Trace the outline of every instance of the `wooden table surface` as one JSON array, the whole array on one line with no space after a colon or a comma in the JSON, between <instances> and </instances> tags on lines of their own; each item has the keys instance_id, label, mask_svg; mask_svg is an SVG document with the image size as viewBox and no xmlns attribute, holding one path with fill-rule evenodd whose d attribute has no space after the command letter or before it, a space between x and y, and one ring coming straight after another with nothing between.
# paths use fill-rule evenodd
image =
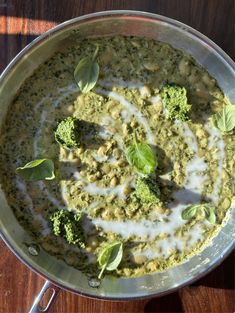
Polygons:
<instances>
[{"instance_id":1,"label":"wooden table surface","mask_svg":"<svg viewBox=\"0 0 235 313\"><path fill-rule=\"evenodd\" d=\"M127 0L16 0L0 0L0 72L17 53L35 37L59 23L74 17L93 12L114 9L129 9L147 11L164 15L181 21L195 28L213 40L235 60L234 33L234 20L235 4L234 0ZM61 292L52 310L55 313L100 313L122 313L127 312L132 313L151 312L229 313L235 312L234 289L234 263L235 257L234 252L216 269L201 280L170 295L149 300L129 302L109 302L87 299L65 291ZM2 241L0 247L0 313L22 313L27 312L34 298L44 283L43 279L38 276L21 263L8 249Z\"/></svg>"}]
</instances>

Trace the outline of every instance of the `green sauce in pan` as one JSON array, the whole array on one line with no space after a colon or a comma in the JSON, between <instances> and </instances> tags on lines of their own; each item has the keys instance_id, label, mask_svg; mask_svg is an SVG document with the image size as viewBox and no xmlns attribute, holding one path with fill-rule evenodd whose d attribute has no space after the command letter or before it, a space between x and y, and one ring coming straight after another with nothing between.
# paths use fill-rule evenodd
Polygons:
<instances>
[{"instance_id":1,"label":"green sauce in pan","mask_svg":"<svg viewBox=\"0 0 235 313\"><path fill-rule=\"evenodd\" d=\"M0 157L0 174L3 188L9 204L22 226L34 236L35 242L41 245L47 252L90 275L98 275L100 271L97 261L98 253L106 243L117 240L123 242L123 258L117 269L113 274L128 277L163 270L184 261L201 250L217 234L228 211L234 205L235 183L234 185L235 144L234 135L224 135L212 125L212 115L220 110L226 98L214 79L190 56L166 44L144 38L118 37L75 40L72 45L57 53L40 66L23 84L10 107L0 135L0 143L3 148ZM161 201L142 203L140 197L135 197L135 186L138 175L127 162L124 153L125 148L134 142L134 133L138 134L138 139L151 145L157 155L158 165L152 177L159 189ZM52 232L49 217L59 209L84 213L81 222L84 230L85 246L68 244L64 238L55 236ZM186 121L168 119L166 110L161 100L161 88L167 84L175 84L186 88L191 110ZM101 69L97 84L89 93L81 94L74 80L73 72L80 59L92 55L97 44L100 48L96 59ZM48 158L54 160L56 172L56 179L52 181L26 182L15 174L16 167L38 158ZM77 148L69 149L56 143L54 132L57 122L71 115L80 121L80 142ZM189 220L182 220L181 213L189 204L212 203L215 209L216 223L210 225L201 211Z\"/></svg>"}]
</instances>

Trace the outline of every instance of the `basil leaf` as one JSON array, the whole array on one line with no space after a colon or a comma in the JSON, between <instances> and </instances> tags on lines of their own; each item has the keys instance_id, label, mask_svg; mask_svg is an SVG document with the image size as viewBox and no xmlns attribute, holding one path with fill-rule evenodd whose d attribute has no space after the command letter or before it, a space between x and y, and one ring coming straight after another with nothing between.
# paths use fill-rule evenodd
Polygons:
<instances>
[{"instance_id":1,"label":"basil leaf","mask_svg":"<svg viewBox=\"0 0 235 313\"><path fill-rule=\"evenodd\" d=\"M46 159L39 159L31 161L22 167L18 167L15 172L24 179L28 181L36 181L45 179L46 180L51 180L55 178L54 169L54 164L52 160Z\"/></svg>"},{"instance_id":2,"label":"basil leaf","mask_svg":"<svg viewBox=\"0 0 235 313\"><path fill-rule=\"evenodd\" d=\"M81 92L86 93L88 92L95 86L98 79L99 73L99 66L95 59L98 52L98 46L97 48L93 56L94 57L86 57L80 60L80 61L76 67L74 73L74 77L81 91Z\"/></svg>"},{"instance_id":3,"label":"basil leaf","mask_svg":"<svg viewBox=\"0 0 235 313\"><path fill-rule=\"evenodd\" d=\"M203 211L204 209L206 219L212 224L215 224L216 222L216 216L214 210L214 208L208 205L204 205L203 207Z\"/></svg>"},{"instance_id":4,"label":"basil leaf","mask_svg":"<svg viewBox=\"0 0 235 313\"><path fill-rule=\"evenodd\" d=\"M153 173L157 165L157 162L155 154L152 149L148 144L135 142L134 144L129 146L125 151L126 158L128 162L137 172L148 175L149 174Z\"/></svg>"},{"instance_id":5,"label":"basil leaf","mask_svg":"<svg viewBox=\"0 0 235 313\"><path fill-rule=\"evenodd\" d=\"M232 130L235 126L235 105L227 105L223 107L222 111L215 114L213 118L214 124L215 126L223 132L228 132Z\"/></svg>"},{"instance_id":6,"label":"basil leaf","mask_svg":"<svg viewBox=\"0 0 235 313\"><path fill-rule=\"evenodd\" d=\"M98 262L99 264L102 268L100 273L98 277L99 279L101 278L104 271L105 270L111 271L116 269L120 263L122 259L123 253L123 246L122 242L117 241L107 245L100 251L98 258Z\"/></svg>"},{"instance_id":7,"label":"basil leaf","mask_svg":"<svg viewBox=\"0 0 235 313\"><path fill-rule=\"evenodd\" d=\"M197 212L198 209L200 208L204 211L205 217L210 223L215 224L216 222L216 216L214 211L215 211L214 207L208 204L198 204L194 205L191 205L187 207L187 208L183 210L181 215L182 219L187 220L192 219L190 218L194 217Z\"/></svg>"},{"instance_id":8,"label":"basil leaf","mask_svg":"<svg viewBox=\"0 0 235 313\"><path fill-rule=\"evenodd\" d=\"M187 220L189 220L195 216L198 208L201 206L197 204L198 205L191 205L187 207L187 208L182 211L181 215L182 219Z\"/></svg>"}]
</instances>

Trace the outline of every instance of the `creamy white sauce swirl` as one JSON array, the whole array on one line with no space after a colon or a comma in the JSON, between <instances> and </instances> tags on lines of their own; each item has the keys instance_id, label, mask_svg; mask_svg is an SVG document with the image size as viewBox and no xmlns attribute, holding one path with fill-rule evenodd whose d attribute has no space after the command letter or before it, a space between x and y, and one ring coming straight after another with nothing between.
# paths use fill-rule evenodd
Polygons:
<instances>
[{"instance_id":1,"label":"creamy white sauce swirl","mask_svg":"<svg viewBox=\"0 0 235 313\"><path fill-rule=\"evenodd\" d=\"M163 220L156 222L145 220L138 222L128 220L123 222L117 221L107 221L97 218L91 220L95 225L102 228L104 232L114 232L121 235L124 239L132 236L136 236L142 240L152 240L157 236L161 234L167 234L168 238L162 239L157 241L157 246L161 248L159 253L151 249L141 252L150 259L159 256L168 257L171 250L176 248L181 251L185 245L189 248L199 241L203 239L203 231L200 225L196 225L189 231L190 239L186 243L184 238L176 238L175 233L176 229L184 225L185 221L181 217L181 213L188 203L196 203L200 201L201 193L203 185L207 178L205 171L207 167L204 159L198 156L198 144L195 136L186 123L179 125L190 148L194 153L194 157L187 165L184 189L173 194L175 201L168 205L172 209L172 213L168 217L168 223ZM135 105L126 100L124 97L113 91L97 88L96 91L101 94L117 101L124 107L121 116L124 121L128 121L131 115L134 115L140 124L142 124L145 130L148 143L154 145L155 143L154 136L147 120ZM220 133L206 125L205 127L209 134L209 148L212 148L216 140L218 149L216 156L218 163L219 174L215 183L213 192L210 196L215 202L218 198L218 194L222 180L222 167L224 155L224 145ZM120 197L124 197L123 190L124 185L119 185L113 188L101 188L97 187L96 183L90 183L86 182L84 189L88 193L107 196L112 194ZM61 193L65 205L63 205L47 190L46 186L43 182L39 182L38 186L55 206L60 209L66 208L69 204L67 197L67 190L65 185L62 186ZM112 87L115 85L130 89L138 89L142 97L143 95L143 86L140 82L132 83L114 79L110 82L102 81L99 83L104 87ZM32 214L42 223L44 235L48 233L48 229L45 219L39 214L35 214L33 207L32 200L27 193L27 187L19 181L16 186L24 193ZM41 134L41 130L45 123L51 123L47 118L47 111L42 111L39 122L39 126L35 136L34 147L34 153L35 159L40 153L38 146L40 141ZM62 94L52 105L52 110L56 108L66 96L78 91L76 85L72 85L58 90ZM73 174L74 180L81 181L85 181L76 170ZM110 117L104 120L103 126L116 122ZM111 134L109 130L104 130L102 134L104 139L108 139ZM44 97L34 109L39 110L43 103L48 99ZM151 98L153 103L160 101L160 96ZM108 161L108 159L100 159L96 158L98 162ZM94 208L97 203L89 205L89 209ZM110 160L110 163L115 162L115 160Z\"/></svg>"}]
</instances>

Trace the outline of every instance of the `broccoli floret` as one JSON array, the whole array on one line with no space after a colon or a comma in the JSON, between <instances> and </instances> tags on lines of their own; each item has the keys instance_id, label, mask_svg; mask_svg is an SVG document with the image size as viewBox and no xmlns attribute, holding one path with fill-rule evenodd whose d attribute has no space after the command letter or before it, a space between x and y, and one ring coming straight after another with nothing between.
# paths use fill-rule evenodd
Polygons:
<instances>
[{"instance_id":1,"label":"broccoli floret","mask_svg":"<svg viewBox=\"0 0 235 313\"><path fill-rule=\"evenodd\" d=\"M58 210L50 216L50 220L52 224L52 229L53 233L57 236L60 236L65 238L69 244L77 244L81 247L83 248L85 247L85 243L83 230L81 225L81 221L82 214L75 214L71 212L63 210Z\"/></svg>"},{"instance_id":2,"label":"broccoli floret","mask_svg":"<svg viewBox=\"0 0 235 313\"><path fill-rule=\"evenodd\" d=\"M175 85L168 85L164 87L163 87L160 94L161 96L162 102L167 112L167 117L171 120L177 119L183 121L189 120L188 119L188 114L191 108L191 105L187 103L187 93L186 88Z\"/></svg>"},{"instance_id":3,"label":"broccoli floret","mask_svg":"<svg viewBox=\"0 0 235 313\"><path fill-rule=\"evenodd\" d=\"M144 177L138 177L136 183L135 197L139 198L142 203L147 203L152 204L161 202L160 201L160 192L159 187L158 187L156 182L153 179Z\"/></svg>"},{"instance_id":4,"label":"broccoli floret","mask_svg":"<svg viewBox=\"0 0 235 313\"><path fill-rule=\"evenodd\" d=\"M55 133L55 138L58 143L68 148L78 147L80 144L80 137L79 124L79 120L73 117L69 117L59 122L56 128Z\"/></svg>"}]
</instances>

